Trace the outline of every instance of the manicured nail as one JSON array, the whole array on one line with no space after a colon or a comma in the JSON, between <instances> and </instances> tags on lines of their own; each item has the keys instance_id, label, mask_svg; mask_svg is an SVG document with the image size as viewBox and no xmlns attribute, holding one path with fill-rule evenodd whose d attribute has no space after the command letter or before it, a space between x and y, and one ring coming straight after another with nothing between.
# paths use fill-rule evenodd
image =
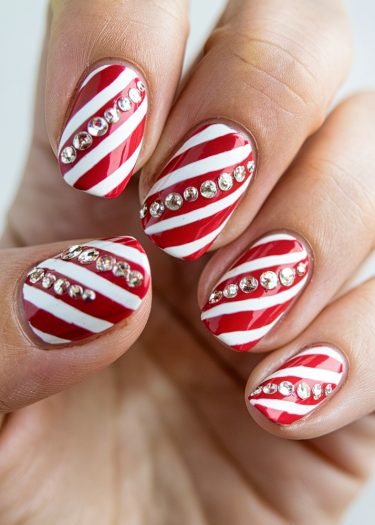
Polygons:
<instances>
[{"instance_id":1,"label":"manicured nail","mask_svg":"<svg viewBox=\"0 0 375 525\"><path fill-rule=\"evenodd\" d=\"M235 350L240 351L247 351L256 345L278 322L292 303L305 287L309 279L311 262L309 252L300 240L287 233L271 233L257 241L248 249L241 256L221 278L212 292L207 303L202 310L201 319L210 331L221 341Z\"/></svg>"},{"instance_id":2,"label":"manicured nail","mask_svg":"<svg viewBox=\"0 0 375 525\"><path fill-rule=\"evenodd\" d=\"M115 323L125 319L138 309L150 286L150 269L147 257L141 245L133 237L117 237L112 239L97 240L69 247L63 252L38 264L27 276L23 285L23 303L26 318L32 331L43 341L50 344L66 344L92 336L113 327Z\"/></svg>"},{"instance_id":3,"label":"manicured nail","mask_svg":"<svg viewBox=\"0 0 375 525\"><path fill-rule=\"evenodd\" d=\"M311 413L336 391L343 379L345 362L342 354L331 346L315 345L302 351L290 359L275 372L267 377L248 397L250 404L256 408L270 420L282 425L289 425Z\"/></svg>"},{"instance_id":4,"label":"manicured nail","mask_svg":"<svg viewBox=\"0 0 375 525\"><path fill-rule=\"evenodd\" d=\"M99 197L115 198L124 190L134 170L142 145L148 103L145 86L138 73L128 66L117 64L100 65L90 73L78 89L74 103L60 140L58 152L60 169L65 180L70 186Z\"/></svg>"},{"instance_id":5,"label":"manicured nail","mask_svg":"<svg viewBox=\"0 0 375 525\"><path fill-rule=\"evenodd\" d=\"M248 136L233 125L217 122L201 126L187 139L162 171L146 198L140 213L145 233L161 248L170 255L184 259L196 259L205 253L218 235L222 231L251 182L255 169L255 160L252 145Z\"/></svg>"}]
</instances>

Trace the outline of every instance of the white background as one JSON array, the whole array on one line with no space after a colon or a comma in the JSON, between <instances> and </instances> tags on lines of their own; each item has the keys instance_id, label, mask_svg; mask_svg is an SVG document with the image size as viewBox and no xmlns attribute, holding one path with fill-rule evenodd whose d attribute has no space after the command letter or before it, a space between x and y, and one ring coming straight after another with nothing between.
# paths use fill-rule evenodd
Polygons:
<instances>
[{"instance_id":1,"label":"white background","mask_svg":"<svg viewBox=\"0 0 375 525\"><path fill-rule=\"evenodd\" d=\"M26 154L30 136L33 96L38 61L44 28L47 0L1 0L0 35L0 48L2 52L2 71L0 87L1 112L0 145L2 164L0 199L0 228L2 228L6 210L11 200L18 182ZM375 68L374 64L375 48L375 2L371 0L345 0L351 16L356 38L356 52L354 65L351 75L339 93L338 98L360 89L375 88ZM205 39L225 3L225 0L191 0L191 20L192 30L188 47L187 62L191 61ZM373 502L375 495L375 475L344 521L344 525L375 525L375 510Z\"/></svg>"}]
</instances>

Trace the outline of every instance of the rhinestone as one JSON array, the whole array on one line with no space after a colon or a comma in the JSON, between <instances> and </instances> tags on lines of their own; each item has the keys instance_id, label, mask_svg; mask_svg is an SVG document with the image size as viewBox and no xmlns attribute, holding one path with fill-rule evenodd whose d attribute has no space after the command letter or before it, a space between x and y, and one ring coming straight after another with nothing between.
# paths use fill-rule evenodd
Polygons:
<instances>
[{"instance_id":1,"label":"rhinestone","mask_svg":"<svg viewBox=\"0 0 375 525\"><path fill-rule=\"evenodd\" d=\"M80 285L74 284L76 285L71 285L69 288L68 293L70 297L75 299L81 297L83 293L83 289Z\"/></svg>"},{"instance_id":2,"label":"rhinestone","mask_svg":"<svg viewBox=\"0 0 375 525\"><path fill-rule=\"evenodd\" d=\"M123 277L127 278L128 275L130 271L130 266L127 262L123 261L119 261L114 265L113 270L113 274L117 277Z\"/></svg>"},{"instance_id":3,"label":"rhinestone","mask_svg":"<svg viewBox=\"0 0 375 525\"><path fill-rule=\"evenodd\" d=\"M48 289L52 287L56 281L56 276L50 273L47 273L44 277L42 281L42 284L43 288Z\"/></svg>"},{"instance_id":4,"label":"rhinestone","mask_svg":"<svg viewBox=\"0 0 375 525\"><path fill-rule=\"evenodd\" d=\"M143 277L142 273L136 270L132 270L129 274L127 278L127 282L129 286L133 288L141 286L143 282Z\"/></svg>"},{"instance_id":5,"label":"rhinestone","mask_svg":"<svg viewBox=\"0 0 375 525\"><path fill-rule=\"evenodd\" d=\"M109 255L102 255L104 256L99 257L96 262L96 266L97 270L101 272L108 271L112 270L113 267L116 262L116 260L113 256Z\"/></svg>"},{"instance_id":6,"label":"rhinestone","mask_svg":"<svg viewBox=\"0 0 375 525\"><path fill-rule=\"evenodd\" d=\"M93 290L87 289L85 289L82 294L82 299L87 302L91 302L95 300L96 298L96 294Z\"/></svg>"},{"instance_id":7,"label":"rhinestone","mask_svg":"<svg viewBox=\"0 0 375 525\"><path fill-rule=\"evenodd\" d=\"M78 245L74 245L65 250L61 255L61 258L64 260L70 260L75 258L80 255L84 248Z\"/></svg>"},{"instance_id":8,"label":"rhinestone","mask_svg":"<svg viewBox=\"0 0 375 525\"><path fill-rule=\"evenodd\" d=\"M91 248L84 251L79 255L78 260L81 264L89 264L92 262L96 261L99 256L100 255L98 250L94 248Z\"/></svg>"},{"instance_id":9,"label":"rhinestone","mask_svg":"<svg viewBox=\"0 0 375 525\"><path fill-rule=\"evenodd\" d=\"M144 219L146 217L147 211L148 207L147 209L147 204L143 204L142 209L141 207L139 214L140 212L140 219Z\"/></svg>"},{"instance_id":10,"label":"rhinestone","mask_svg":"<svg viewBox=\"0 0 375 525\"><path fill-rule=\"evenodd\" d=\"M44 270L39 268L36 268L30 272L28 276L31 283L34 284L43 279L45 272Z\"/></svg>"},{"instance_id":11,"label":"rhinestone","mask_svg":"<svg viewBox=\"0 0 375 525\"><path fill-rule=\"evenodd\" d=\"M66 146L62 151L60 157L61 162L64 164L69 164L73 163L76 159L77 155L75 148L71 146Z\"/></svg>"},{"instance_id":12,"label":"rhinestone","mask_svg":"<svg viewBox=\"0 0 375 525\"><path fill-rule=\"evenodd\" d=\"M257 387L252 393L251 391L250 397L255 396L256 396L262 393L263 389L263 388L264 387L261 386Z\"/></svg>"},{"instance_id":13,"label":"rhinestone","mask_svg":"<svg viewBox=\"0 0 375 525\"><path fill-rule=\"evenodd\" d=\"M67 280L63 278L58 278L54 284L53 288L56 294L58 295L62 295L66 293L70 285L70 284Z\"/></svg>"},{"instance_id":14,"label":"rhinestone","mask_svg":"<svg viewBox=\"0 0 375 525\"><path fill-rule=\"evenodd\" d=\"M254 173L255 169L255 164L254 160L252 160L248 162L247 167L248 171L250 174L251 176Z\"/></svg>"},{"instance_id":15,"label":"rhinestone","mask_svg":"<svg viewBox=\"0 0 375 525\"><path fill-rule=\"evenodd\" d=\"M221 300L223 295L222 291L218 290L216 290L212 292L209 298L209 304L213 304L217 303Z\"/></svg>"},{"instance_id":16,"label":"rhinestone","mask_svg":"<svg viewBox=\"0 0 375 525\"><path fill-rule=\"evenodd\" d=\"M312 389L313 396L315 400L318 400L322 395L322 385L320 384L315 384Z\"/></svg>"},{"instance_id":17,"label":"rhinestone","mask_svg":"<svg viewBox=\"0 0 375 525\"><path fill-rule=\"evenodd\" d=\"M108 124L106 120L104 118L100 117L94 117L88 124L88 131L91 135L96 137L98 136L102 136L106 134L108 130Z\"/></svg>"},{"instance_id":18,"label":"rhinestone","mask_svg":"<svg viewBox=\"0 0 375 525\"><path fill-rule=\"evenodd\" d=\"M298 276L302 276L305 275L306 271L306 267L307 267L306 263L300 262L297 267L297 272Z\"/></svg>"},{"instance_id":19,"label":"rhinestone","mask_svg":"<svg viewBox=\"0 0 375 525\"><path fill-rule=\"evenodd\" d=\"M157 218L161 216L165 210L165 207L163 202L159 201L154 201L150 206L150 213L152 217Z\"/></svg>"},{"instance_id":20,"label":"rhinestone","mask_svg":"<svg viewBox=\"0 0 375 525\"><path fill-rule=\"evenodd\" d=\"M311 394L311 390L310 386L306 383L304 382L302 382L298 384L297 389L297 394L300 399L304 400L309 398Z\"/></svg>"},{"instance_id":21,"label":"rhinestone","mask_svg":"<svg viewBox=\"0 0 375 525\"><path fill-rule=\"evenodd\" d=\"M116 123L120 120L120 114L117 108L115 107L111 108L110 108L105 111L104 116L106 120L109 124Z\"/></svg>"},{"instance_id":22,"label":"rhinestone","mask_svg":"<svg viewBox=\"0 0 375 525\"><path fill-rule=\"evenodd\" d=\"M165 199L165 206L170 210L175 211L181 208L182 204L183 204L183 200L182 196L178 193L169 193Z\"/></svg>"},{"instance_id":23,"label":"rhinestone","mask_svg":"<svg viewBox=\"0 0 375 525\"><path fill-rule=\"evenodd\" d=\"M183 194L184 198L187 202L192 202L196 201L199 195L198 189L192 186L185 189Z\"/></svg>"},{"instance_id":24,"label":"rhinestone","mask_svg":"<svg viewBox=\"0 0 375 525\"><path fill-rule=\"evenodd\" d=\"M333 388L331 384L327 384L325 388L325 395L328 396L333 392Z\"/></svg>"},{"instance_id":25,"label":"rhinestone","mask_svg":"<svg viewBox=\"0 0 375 525\"><path fill-rule=\"evenodd\" d=\"M295 272L293 269L289 268L283 268L279 273L279 277L280 281L283 286L288 287L292 285L294 281L295 277Z\"/></svg>"},{"instance_id":26,"label":"rhinestone","mask_svg":"<svg viewBox=\"0 0 375 525\"><path fill-rule=\"evenodd\" d=\"M86 131L82 131L75 135L73 140L73 144L75 148L82 151L88 149L92 145L93 141L92 136L88 133Z\"/></svg>"},{"instance_id":27,"label":"rhinestone","mask_svg":"<svg viewBox=\"0 0 375 525\"><path fill-rule=\"evenodd\" d=\"M231 174L227 173L223 173L219 176L218 181L219 188L223 191L227 191L230 190L233 186L233 178Z\"/></svg>"},{"instance_id":28,"label":"rhinestone","mask_svg":"<svg viewBox=\"0 0 375 525\"><path fill-rule=\"evenodd\" d=\"M245 293L250 293L256 290L258 286L258 282L257 279L252 276L247 276L243 278L242 278L239 284L241 290Z\"/></svg>"},{"instance_id":29,"label":"rhinestone","mask_svg":"<svg viewBox=\"0 0 375 525\"><path fill-rule=\"evenodd\" d=\"M275 272L271 271L266 271L261 275L260 280L262 287L268 290L271 290L277 287L278 283L278 278Z\"/></svg>"},{"instance_id":30,"label":"rhinestone","mask_svg":"<svg viewBox=\"0 0 375 525\"><path fill-rule=\"evenodd\" d=\"M209 199L215 197L217 193L217 187L215 182L210 180L209 180L207 181L206 181L201 184L200 191L202 196Z\"/></svg>"},{"instance_id":31,"label":"rhinestone","mask_svg":"<svg viewBox=\"0 0 375 525\"><path fill-rule=\"evenodd\" d=\"M131 102L129 98L127 97L121 97L117 102L118 106L121 111L126 112L130 111L131 107Z\"/></svg>"},{"instance_id":32,"label":"rhinestone","mask_svg":"<svg viewBox=\"0 0 375 525\"><path fill-rule=\"evenodd\" d=\"M137 83L137 87L140 92L144 92L145 90L145 86L143 82L142 81L138 81Z\"/></svg>"},{"instance_id":33,"label":"rhinestone","mask_svg":"<svg viewBox=\"0 0 375 525\"><path fill-rule=\"evenodd\" d=\"M140 91L136 88L131 88L129 91L129 97L134 103L138 103L141 102L142 98Z\"/></svg>"},{"instance_id":34,"label":"rhinestone","mask_svg":"<svg viewBox=\"0 0 375 525\"><path fill-rule=\"evenodd\" d=\"M294 389L294 387L292 383L288 381L282 381L278 386L278 390L281 395L285 396L289 396L293 393Z\"/></svg>"},{"instance_id":35,"label":"rhinestone","mask_svg":"<svg viewBox=\"0 0 375 525\"><path fill-rule=\"evenodd\" d=\"M267 383L263 388L263 392L270 395L275 394L278 390L278 385L273 383Z\"/></svg>"},{"instance_id":36,"label":"rhinestone","mask_svg":"<svg viewBox=\"0 0 375 525\"><path fill-rule=\"evenodd\" d=\"M246 172L245 167L241 165L241 166L236 167L234 170L234 178L235 178L237 182L242 182L244 181L246 176Z\"/></svg>"},{"instance_id":37,"label":"rhinestone","mask_svg":"<svg viewBox=\"0 0 375 525\"><path fill-rule=\"evenodd\" d=\"M236 297L238 293L238 288L237 284L228 284L224 289L223 294L225 298L230 299Z\"/></svg>"}]
</instances>

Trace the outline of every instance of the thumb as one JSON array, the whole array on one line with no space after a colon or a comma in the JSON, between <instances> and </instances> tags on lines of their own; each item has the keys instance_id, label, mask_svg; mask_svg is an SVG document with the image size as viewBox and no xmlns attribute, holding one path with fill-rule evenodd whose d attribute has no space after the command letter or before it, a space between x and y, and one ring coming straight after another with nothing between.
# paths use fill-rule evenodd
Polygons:
<instances>
[{"instance_id":1,"label":"thumb","mask_svg":"<svg viewBox=\"0 0 375 525\"><path fill-rule=\"evenodd\" d=\"M150 271L147 257L141 245L132 237L117 237L110 239L76 243L68 245L60 243L29 248L2 250L0 254L2 273L0 277L0 290L3 303L0 328L0 411L8 412L34 402L59 391L108 365L124 353L137 339L145 326L151 306Z\"/></svg>"}]
</instances>

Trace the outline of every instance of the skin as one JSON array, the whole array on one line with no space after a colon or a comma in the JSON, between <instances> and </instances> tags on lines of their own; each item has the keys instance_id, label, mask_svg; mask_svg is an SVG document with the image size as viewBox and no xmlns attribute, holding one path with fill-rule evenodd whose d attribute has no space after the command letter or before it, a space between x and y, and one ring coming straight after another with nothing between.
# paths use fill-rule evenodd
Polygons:
<instances>
[{"instance_id":1,"label":"skin","mask_svg":"<svg viewBox=\"0 0 375 525\"><path fill-rule=\"evenodd\" d=\"M0 283L4 303L0 325L0 406L2 413L0 440L0 522L10 524L79 524L228 525L334 524L338 520L369 474L375 440L374 408L372 342L375 283L371 281L340 297L340 289L373 248L375 188L369 172L373 163L375 96L370 93L354 97L340 105L322 125L326 109L348 66L348 37L345 18L338 3L323 1L302 8L300 2L263 1L261 7L233 0L206 47L204 58L194 67L164 127L178 81L186 32L186 2L156 2L128 1L125 6L113 1L93 2L93 12L83 8L82 0L53 2L48 58L43 56L36 105L35 133L23 181L11 210L0 256L6 274ZM68 188L58 173L54 150L75 85L89 64L108 56L117 56L137 64L147 79L152 101L145 145L138 167L147 162L140 186L141 195L148 189L160 166L182 136L201 119L222 115L242 123L255 137L260 161L256 182L214 247L221 250L196 262L188 264L168 257L144 238L138 222L138 181L135 177L122 196L114 201L98 200ZM96 339L66 349L48 350L29 340L23 327L18 298L20 280L35 262L59 251L73 240L127 233L140 239L150 257L155 289L135 315ZM284 321L251 355L238 355L218 345L200 325L195 290L202 305L216 279L254 238L279 226L298 232L310 243L315 257L314 280ZM287 428L274 425L251 409L251 418L243 405L244 384L249 377L246 393L288 357L309 343L332 342L345 353L348 363L348 378L340 391L310 417ZM224 64L243 93L244 104L228 103L229 79L216 79L218 64ZM104 20L120 9L127 24L117 23L107 39ZM211 78L218 85L215 96L196 104L198 90L204 93ZM77 9L68 33L63 20L72 9ZM251 37L232 36L239 24ZM47 132L40 116L46 103ZM83 35L90 35L79 54L81 40ZM147 50L135 44L135 34L138 42L147 42ZM305 72L308 68L317 79L315 84ZM58 93L62 104L53 103ZM325 45L330 37L336 45ZM301 69L294 62L308 64Z\"/></svg>"}]
</instances>

